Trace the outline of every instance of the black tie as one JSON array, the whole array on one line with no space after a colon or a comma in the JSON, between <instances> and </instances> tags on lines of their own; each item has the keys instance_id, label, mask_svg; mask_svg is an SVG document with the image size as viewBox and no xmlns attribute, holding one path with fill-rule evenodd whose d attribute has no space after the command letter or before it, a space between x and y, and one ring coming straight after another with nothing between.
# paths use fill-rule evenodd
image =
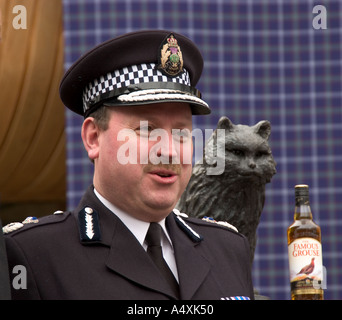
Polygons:
<instances>
[{"instance_id":1,"label":"black tie","mask_svg":"<svg viewBox=\"0 0 342 320\"><path fill-rule=\"evenodd\" d=\"M147 248L147 252L160 271L171 287L173 291L177 298L179 297L179 287L177 282L174 276L166 262L163 257L161 243L162 228L158 223L152 222L148 230L145 240L148 246Z\"/></svg>"}]
</instances>

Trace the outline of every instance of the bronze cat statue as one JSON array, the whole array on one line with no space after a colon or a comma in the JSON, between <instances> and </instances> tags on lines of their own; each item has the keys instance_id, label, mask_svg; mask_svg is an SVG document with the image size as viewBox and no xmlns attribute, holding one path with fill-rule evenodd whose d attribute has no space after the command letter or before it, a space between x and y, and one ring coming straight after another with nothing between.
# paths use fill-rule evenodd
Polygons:
<instances>
[{"instance_id":1,"label":"bronze cat statue","mask_svg":"<svg viewBox=\"0 0 342 320\"><path fill-rule=\"evenodd\" d=\"M270 182L272 177L276 172L276 165L268 141L271 131L270 121L260 121L255 126L235 125L226 117L222 117L219 121L217 127L204 147L203 159L194 165L191 178L187 187L177 205L177 209L197 218L210 217L218 221L226 221L236 227L240 233L244 234L248 238L251 250L251 262L253 261L256 242L256 231L264 205L265 197L265 185ZM215 174L215 167L224 160L224 167L221 174Z\"/></svg>"}]
</instances>

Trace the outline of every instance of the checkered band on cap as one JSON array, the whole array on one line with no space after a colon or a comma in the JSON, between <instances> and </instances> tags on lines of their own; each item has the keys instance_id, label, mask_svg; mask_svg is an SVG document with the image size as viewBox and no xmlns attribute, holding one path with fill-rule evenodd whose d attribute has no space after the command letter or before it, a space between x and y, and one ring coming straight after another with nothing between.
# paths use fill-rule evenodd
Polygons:
<instances>
[{"instance_id":1,"label":"checkered band on cap","mask_svg":"<svg viewBox=\"0 0 342 320\"><path fill-rule=\"evenodd\" d=\"M156 67L154 63L150 63L146 64L134 65L108 73L104 76L102 76L88 84L83 93L83 108L85 113L90 107L91 102L98 100L100 95L107 94L118 89L124 89L131 85L147 83L156 83L161 82L165 83L170 82L180 84L191 87L189 72L185 69L178 77L168 77L161 73Z\"/></svg>"}]
</instances>

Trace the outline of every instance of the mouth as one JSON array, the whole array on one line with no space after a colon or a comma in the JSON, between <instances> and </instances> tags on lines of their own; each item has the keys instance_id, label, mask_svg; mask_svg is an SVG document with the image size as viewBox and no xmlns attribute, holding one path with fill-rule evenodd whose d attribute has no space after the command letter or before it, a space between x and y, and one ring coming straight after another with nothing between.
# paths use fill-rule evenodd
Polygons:
<instances>
[{"instance_id":1,"label":"mouth","mask_svg":"<svg viewBox=\"0 0 342 320\"><path fill-rule=\"evenodd\" d=\"M175 182L178 178L178 174L175 172L171 170L161 169L158 169L150 171L147 173L157 182L165 184L171 184Z\"/></svg>"},{"instance_id":2,"label":"mouth","mask_svg":"<svg viewBox=\"0 0 342 320\"><path fill-rule=\"evenodd\" d=\"M262 176L258 171L254 170L238 170L237 172L240 176L244 176L248 177L253 176L258 177L262 177Z\"/></svg>"},{"instance_id":3,"label":"mouth","mask_svg":"<svg viewBox=\"0 0 342 320\"><path fill-rule=\"evenodd\" d=\"M254 171L253 172L247 171L245 172L238 172L239 179L242 181L247 181L251 183L266 183L267 181L266 177L259 173Z\"/></svg>"}]
</instances>

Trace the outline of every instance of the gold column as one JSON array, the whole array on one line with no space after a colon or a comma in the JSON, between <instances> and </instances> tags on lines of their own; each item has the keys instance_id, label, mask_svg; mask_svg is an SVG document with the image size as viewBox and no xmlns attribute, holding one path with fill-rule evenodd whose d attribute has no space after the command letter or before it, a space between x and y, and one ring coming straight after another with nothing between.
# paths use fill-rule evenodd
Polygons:
<instances>
[{"instance_id":1,"label":"gold column","mask_svg":"<svg viewBox=\"0 0 342 320\"><path fill-rule=\"evenodd\" d=\"M65 203L66 184L64 118L64 107L59 98L58 90L60 81L63 74L63 55L64 45L63 41L62 0L57 0L0 0L1 29L0 42L0 217L5 225L8 221L18 220L29 215L39 216L49 214L51 210L64 209ZM25 13L14 9L21 5L25 7L26 14L26 29L17 29L19 24L25 21L18 16Z\"/></svg>"}]
</instances>

